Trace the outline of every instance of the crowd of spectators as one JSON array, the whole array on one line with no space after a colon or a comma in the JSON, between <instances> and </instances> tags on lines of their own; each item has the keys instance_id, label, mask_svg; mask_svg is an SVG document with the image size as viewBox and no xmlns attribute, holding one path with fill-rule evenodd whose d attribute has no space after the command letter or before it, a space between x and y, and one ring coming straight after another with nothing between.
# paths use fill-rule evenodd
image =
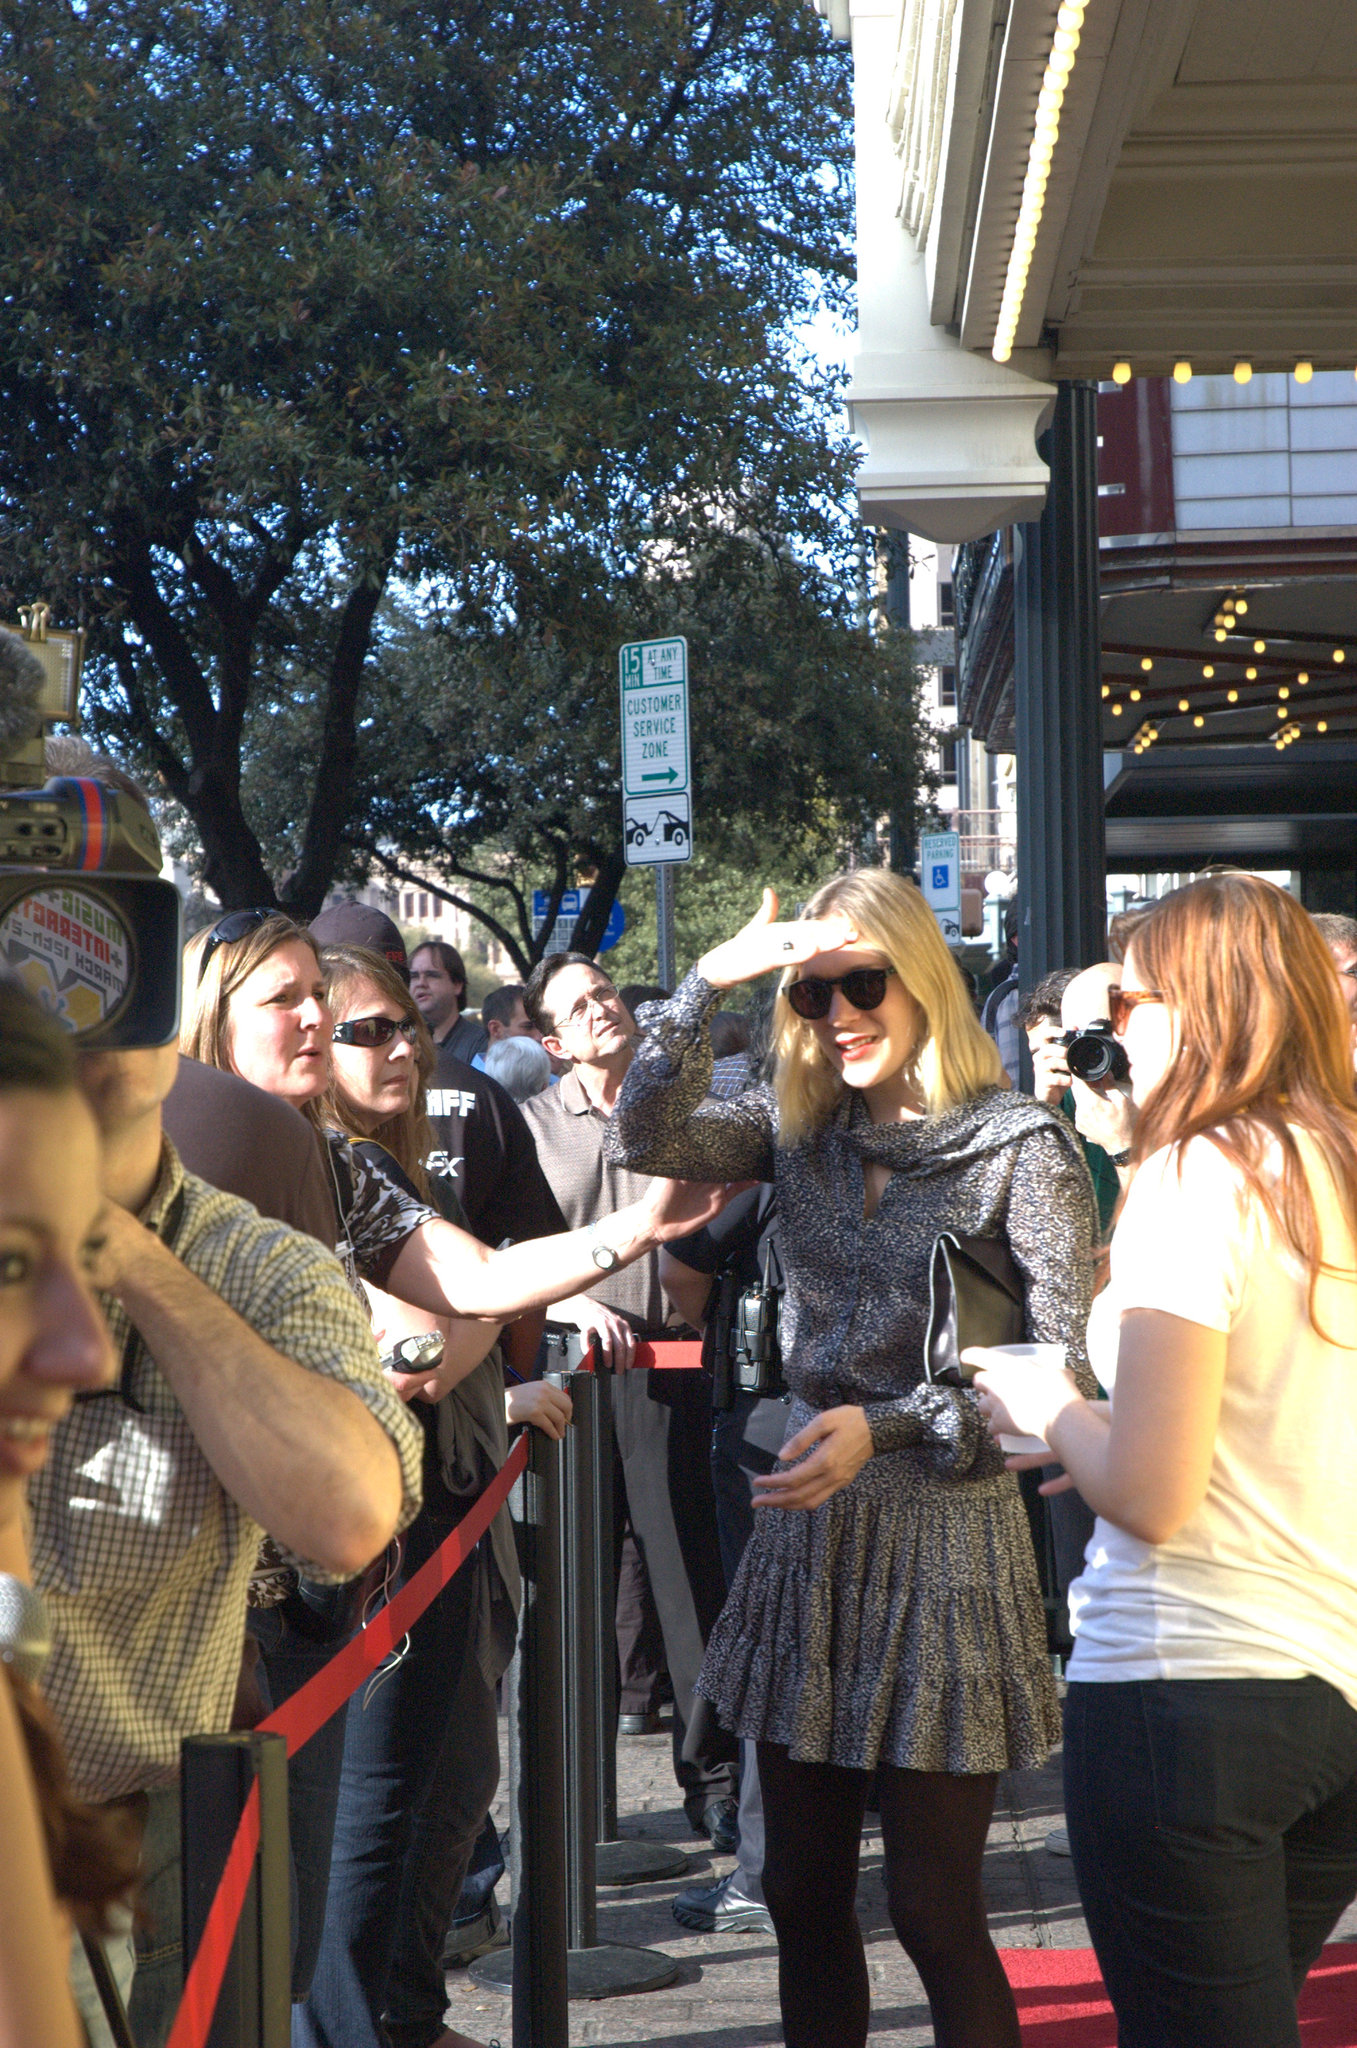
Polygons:
<instances>
[{"instance_id":1,"label":"crowd of spectators","mask_svg":"<svg viewBox=\"0 0 1357 2048\"><path fill-rule=\"evenodd\" d=\"M0 1728L10 1853L0 1873L0 2041L110 2048L124 2005L136 2048L164 2048L181 1987L179 1759L183 1737L250 1727L304 1683L413 1575L485 1490L521 1427L563 1436L571 1402L542 1372L596 1345L613 1372L618 1648L627 1724L653 1728L669 1697L674 1779L690 1826L733 1866L673 1901L687 1927L776 1935L788 2048L863 2048L869 1993L853 1899L868 1794L885 1831L889 1914L953 2048L1017 2048L1017 2014L987 1931L979 1871L998 1771L1041 1760L1059 1732L1051 1653L1070 1654L1066 1724L1069 1849L1127 2047L1295 2041L1295 1990L1357 1883L1357 1535L1343 1506L1354 1424L1337 1388L1357 1325L1357 919L1307 914L1258 877L1215 874L1113 923L1106 959L1022 984L1018 930L975 1001L913 888L871 869L835 879L790 923L765 910L670 991L614 984L597 960L562 952L469 1010L462 956L351 903L303 926L271 909L228 911L185 948L179 1044L81 1052L15 985L0 980L0 1589L17 1589ZM497 1692L514 1648L521 1582L507 1509L377 1674L289 1763L293 2048L475 2048L444 2024L444 1966L498 1939ZM941 1232L1001 1239L1021 1276L1027 1338L1059 1349L1059 1363L976 1355L976 1388L927 1381L921 1367L935 1244ZM700 1334L703 1374L638 1366L639 1345ZM1044 1438L1044 1453L1004 1456L998 1431ZM723 1007L725 991L770 977L747 1011Z\"/></svg>"}]
</instances>

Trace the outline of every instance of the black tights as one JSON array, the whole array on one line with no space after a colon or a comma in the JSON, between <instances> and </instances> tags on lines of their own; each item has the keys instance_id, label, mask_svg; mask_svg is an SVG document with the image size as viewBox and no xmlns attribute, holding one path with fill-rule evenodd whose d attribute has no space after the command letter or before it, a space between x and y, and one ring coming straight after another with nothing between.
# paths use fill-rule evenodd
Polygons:
<instances>
[{"instance_id":1,"label":"black tights","mask_svg":"<svg viewBox=\"0 0 1357 2048\"><path fill-rule=\"evenodd\" d=\"M784 1746L759 1742L758 1759L767 1834L763 1889L778 1937L780 1996L786 2048L865 2048L869 2018L868 1977L855 1907L861 1834L871 1773L836 1766L793 1762ZM889 1913L895 1931L923 1980L933 2020L936 2048L1021 2048L1015 2002L989 1935L981 1879L982 1860L996 1787L996 1776L928 1773L883 1766L877 1771Z\"/></svg>"}]
</instances>

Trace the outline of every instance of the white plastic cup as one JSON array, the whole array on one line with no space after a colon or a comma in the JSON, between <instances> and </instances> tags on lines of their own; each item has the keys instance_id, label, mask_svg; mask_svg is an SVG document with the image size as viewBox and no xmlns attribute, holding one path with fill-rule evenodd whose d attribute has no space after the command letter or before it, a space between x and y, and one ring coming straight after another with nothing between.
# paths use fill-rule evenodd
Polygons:
<instances>
[{"instance_id":1,"label":"white plastic cup","mask_svg":"<svg viewBox=\"0 0 1357 2048\"><path fill-rule=\"evenodd\" d=\"M991 1352L1017 1361L1047 1364L1063 1368L1066 1361L1066 1346L1061 1342L1003 1344L986 1347ZM1043 1455L1055 1462L1059 1461L1044 1440L1036 1436L1001 1433L996 1440L1005 1455Z\"/></svg>"}]
</instances>

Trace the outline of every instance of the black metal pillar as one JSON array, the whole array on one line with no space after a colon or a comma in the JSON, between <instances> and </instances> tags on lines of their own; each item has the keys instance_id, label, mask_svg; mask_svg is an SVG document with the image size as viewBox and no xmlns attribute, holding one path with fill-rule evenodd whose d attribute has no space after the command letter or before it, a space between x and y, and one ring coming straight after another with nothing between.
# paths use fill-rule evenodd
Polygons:
<instances>
[{"instance_id":1,"label":"black metal pillar","mask_svg":"<svg viewBox=\"0 0 1357 2048\"><path fill-rule=\"evenodd\" d=\"M195 1955L251 1788L257 1780L260 1794L260 1839L245 1901L208 2035L208 2048L287 2048L290 2022L290 1927L286 1741L281 1735L244 1732L187 1738L181 1744L183 1950L186 1960Z\"/></svg>"},{"instance_id":2,"label":"black metal pillar","mask_svg":"<svg viewBox=\"0 0 1357 2048\"><path fill-rule=\"evenodd\" d=\"M1054 969L1085 966L1106 958L1106 850L1103 796L1098 565L1096 384L1062 381L1051 426L1038 444L1052 471L1047 506L1040 520L1014 528L1015 680L1020 984L1025 991Z\"/></svg>"},{"instance_id":3,"label":"black metal pillar","mask_svg":"<svg viewBox=\"0 0 1357 2048\"><path fill-rule=\"evenodd\" d=\"M877 535L877 564L878 610L888 630L909 630L911 624L910 607L910 535L904 531L881 529ZM893 872L913 875L918 857L915 803L911 792L899 808L893 808L888 818L888 865Z\"/></svg>"}]
</instances>

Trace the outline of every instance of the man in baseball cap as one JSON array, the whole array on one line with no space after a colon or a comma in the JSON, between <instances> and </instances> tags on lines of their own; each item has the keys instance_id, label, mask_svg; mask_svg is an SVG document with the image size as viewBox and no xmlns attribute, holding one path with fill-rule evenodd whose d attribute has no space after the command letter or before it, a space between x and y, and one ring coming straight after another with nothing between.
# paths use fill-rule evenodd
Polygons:
<instances>
[{"instance_id":1,"label":"man in baseball cap","mask_svg":"<svg viewBox=\"0 0 1357 2048\"><path fill-rule=\"evenodd\" d=\"M323 910L310 924L310 932L320 945L355 944L369 948L387 959L408 984L409 968L406 948L400 932L392 920L377 908L356 901L334 904Z\"/></svg>"}]
</instances>

